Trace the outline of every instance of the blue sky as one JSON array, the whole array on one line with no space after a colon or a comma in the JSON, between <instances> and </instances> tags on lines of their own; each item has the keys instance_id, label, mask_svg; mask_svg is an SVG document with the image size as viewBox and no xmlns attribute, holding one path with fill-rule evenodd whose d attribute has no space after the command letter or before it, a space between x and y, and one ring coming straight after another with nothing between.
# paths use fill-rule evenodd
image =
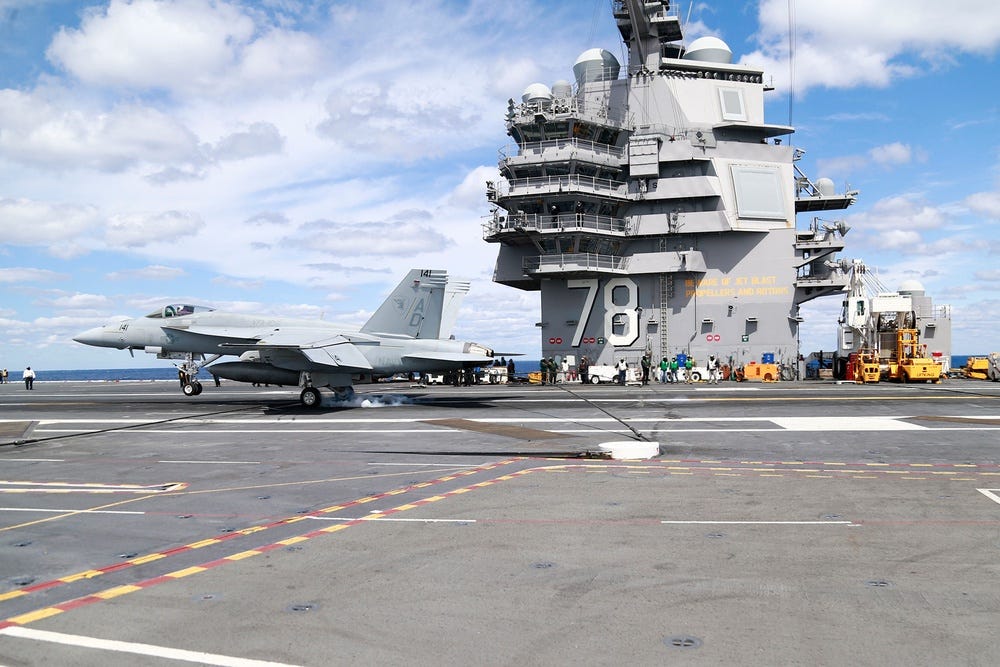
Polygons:
<instances>
[{"instance_id":1,"label":"blue sky","mask_svg":"<svg viewBox=\"0 0 1000 667\"><path fill-rule=\"evenodd\" d=\"M50 369L134 367L160 364L149 356L83 347L69 338L114 316L144 314L162 302L180 300L234 310L314 317L360 325L409 267L444 268L473 284L454 333L505 350L538 356L538 296L491 283L496 247L482 241L481 223L488 212L483 183L496 177L497 150L508 142L502 123L507 101L531 83L570 79L574 59L588 47L604 47L625 59L608 0L347 2L184 0L0 0L0 366ZM750 2L682 3L686 41L712 34L728 42L737 61L762 67L776 89L768 97L767 121L796 125L792 143L807 151L799 166L814 179L825 175L862 193L843 217L851 227L843 257L863 259L891 289L907 279L919 279L938 305L952 305L955 354L999 351L1000 281L1000 99L997 95L1000 6L991 0L794 1L794 68L788 62L789 0ZM806 308L803 350L833 349L840 301L833 297Z\"/></svg>"}]
</instances>

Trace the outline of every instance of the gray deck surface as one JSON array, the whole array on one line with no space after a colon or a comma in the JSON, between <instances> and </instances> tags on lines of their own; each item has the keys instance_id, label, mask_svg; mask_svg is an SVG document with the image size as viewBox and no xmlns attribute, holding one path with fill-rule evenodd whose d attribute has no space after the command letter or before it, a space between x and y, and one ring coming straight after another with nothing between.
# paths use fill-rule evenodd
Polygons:
<instances>
[{"instance_id":1,"label":"gray deck surface","mask_svg":"<svg viewBox=\"0 0 1000 667\"><path fill-rule=\"evenodd\" d=\"M185 399L173 383L37 383L32 393L15 384L0 387L0 665L341 664L403 665L746 664L996 665L1000 658L1000 384L952 380L943 385L861 386L814 383L572 388L499 386L412 388L407 385L362 385L362 398L387 407L302 409L295 390L226 384ZM635 437L615 416L661 446L659 458L629 462L581 458L602 443Z\"/></svg>"}]
</instances>

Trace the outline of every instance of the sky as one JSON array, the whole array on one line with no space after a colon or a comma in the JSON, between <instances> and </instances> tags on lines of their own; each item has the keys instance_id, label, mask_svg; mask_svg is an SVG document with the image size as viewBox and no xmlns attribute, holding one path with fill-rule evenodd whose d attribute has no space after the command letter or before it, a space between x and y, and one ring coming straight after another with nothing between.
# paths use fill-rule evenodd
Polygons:
<instances>
[{"instance_id":1,"label":"sky","mask_svg":"<svg viewBox=\"0 0 1000 667\"><path fill-rule=\"evenodd\" d=\"M571 79L576 56L592 46L605 48L628 62L607 0L395 0L341 1L265 0L0 0L0 367L46 369L120 368L162 365L149 355L81 346L71 336L120 316L139 316L169 301L202 304L226 310L318 318L360 326L409 268L440 268L471 283L454 334L533 359L540 355L538 295L491 282L498 246L483 242L481 226L489 212L484 182L497 179L497 151L509 143L503 120L508 98L518 99L529 83ZM937 305L951 304L955 355L1000 351L1000 227L1000 97L997 93L1000 5L993 0L771 0L741 1L681 3L686 43L708 34L725 40L738 62L762 68L775 90L767 94L766 121L797 127L789 141L807 152L798 164L811 179L826 177L861 194L854 207L830 215L851 225L841 257L862 259L890 290L909 279L920 280ZM840 300L833 296L803 307L802 350L834 349Z\"/></svg>"}]
</instances>

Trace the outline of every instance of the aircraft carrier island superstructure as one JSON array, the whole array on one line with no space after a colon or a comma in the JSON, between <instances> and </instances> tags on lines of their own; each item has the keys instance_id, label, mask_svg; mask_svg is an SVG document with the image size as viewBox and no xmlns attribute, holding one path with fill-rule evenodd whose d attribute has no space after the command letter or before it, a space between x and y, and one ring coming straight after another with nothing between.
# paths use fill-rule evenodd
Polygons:
<instances>
[{"instance_id":1,"label":"aircraft carrier island superstructure","mask_svg":"<svg viewBox=\"0 0 1000 667\"><path fill-rule=\"evenodd\" d=\"M776 362L794 362L798 355L799 305L817 297L844 292L851 263L835 258L844 247L845 224L818 218L822 212L845 209L855 201L856 192L836 193L831 179L810 180L795 164L804 152L782 141L794 128L764 121L765 74L760 69L734 64L727 44L714 37L699 38L685 48L677 10L667 1L615 0L612 11L630 55L626 73L612 53L594 48L583 53L572 68L576 81L528 85L519 104L508 102L507 131L517 146L500 151L500 179L486 186L493 213L484 226L484 240L500 244L494 281L527 290L541 290L542 354L577 362L585 354L593 364L610 364L623 357L632 365L646 352L654 361L684 353L701 363L712 353L724 364L741 365L773 354ZM796 228L797 213L813 214L804 229Z\"/></svg>"}]
</instances>

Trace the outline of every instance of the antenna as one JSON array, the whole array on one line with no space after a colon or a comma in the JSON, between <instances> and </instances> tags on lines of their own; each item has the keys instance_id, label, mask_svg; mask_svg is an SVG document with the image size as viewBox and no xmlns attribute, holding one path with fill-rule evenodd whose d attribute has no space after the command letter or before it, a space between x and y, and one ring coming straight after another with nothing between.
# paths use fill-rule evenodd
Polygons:
<instances>
[{"instance_id":1,"label":"antenna","mask_svg":"<svg viewBox=\"0 0 1000 667\"><path fill-rule=\"evenodd\" d=\"M788 36L789 58L789 94L788 125L793 126L793 107L795 90L794 85L795 78L794 67L795 37L794 0L788 0ZM790 143L792 138L789 138Z\"/></svg>"}]
</instances>

